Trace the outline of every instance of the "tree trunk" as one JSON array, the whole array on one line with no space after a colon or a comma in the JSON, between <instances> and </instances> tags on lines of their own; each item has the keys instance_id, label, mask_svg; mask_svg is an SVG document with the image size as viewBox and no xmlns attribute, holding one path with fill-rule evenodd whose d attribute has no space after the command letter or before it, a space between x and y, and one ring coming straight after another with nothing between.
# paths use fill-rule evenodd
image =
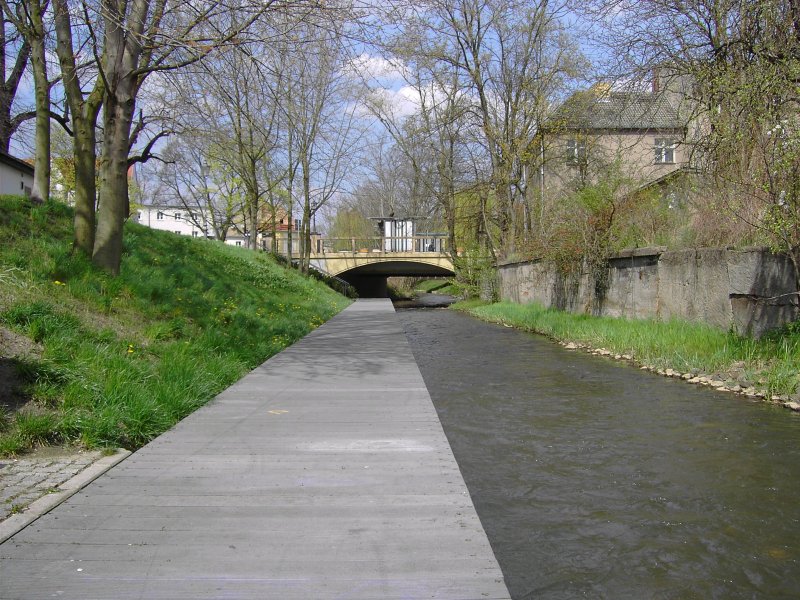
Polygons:
<instances>
[{"instance_id":1,"label":"tree trunk","mask_svg":"<svg viewBox=\"0 0 800 600\"><path fill-rule=\"evenodd\" d=\"M278 248L277 231L277 221L276 206L273 199L271 207L271 214L270 223L271 227L272 235L271 245L272 253L277 254L279 250Z\"/></svg>"},{"instance_id":2,"label":"tree trunk","mask_svg":"<svg viewBox=\"0 0 800 600\"><path fill-rule=\"evenodd\" d=\"M50 162L50 95L46 61L44 35L41 10L44 8L35 0L31 4L31 18L34 34L31 38L31 65L34 78L36 115L35 122L35 151L34 180L31 195L31 201L37 203L45 202L49 197L51 173Z\"/></svg>"},{"instance_id":3,"label":"tree trunk","mask_svg":"<svg viewBox=\"0 0 800 600\"><path fill-rule=\"evenodd\" d=\"M289 191L289 197L287 205L287 258L289 266L292 267L292 257L293 253L292 249L293 237L293 201L290 186Z\"/></svg>"},{"instance_id":4,"label":"tree trunk","mask_svg":"<svg viewBox=\"0 0 800 600\"><path fill-rule=\"evenodd\" d=\"M73 112L73 121L74 131L73 144L75 179L75 189L74 242L73 247L81 251L88 256L93 255L96 221L96 204L97 198L96 179L97 175L96 156L96 139L95 124L96 116L90 119L77 116Z\"/></svg>"},{"instance_id":5,"label":"tree trunk","mask_svg":"<svg viewBox=\"0 0 800 600\"><path fill-rule=\"evenodd\" d=\"M129 139L135 104L132 92L133 82L123 79L117 83L117 89L105 95L103 125L104 123L104 136L100 169L101 179L96 235L92 257L93 263L115 275L119 274L122 251L123 229L128 205L128 183L127 178Z\"/></svg>"},{"instance_id":6,"label":"tree trunk","mask_svg":"<svg viewBox=\"0 0 800 600\"><path fill-rule=\"evenodd\" d=\"M303 194L304 198L303 207L303 216L301 226L302 230L301 245L301 272L308 273L310 261L310 229L311 215L310 166L307 160L304 160L302 165L303 171Z\"/></svg>"},{"instance_id":7,"label":"tree trunk","mask_svg":"<svg viewBox=\"0 0 800 600\"><path fill-rule=\"evenodd\" d=\"M97 173L96 158L96 124L103 95L103 79L98 78L91 93L85 98L78 75L73 47L70 12L67 0L54 0L54 21L57 41L56 50L61 68L64 91L72 116L75 183L74 247L88 256L93 254L96 225L96 177Z\"/></svg>"},{"instance_id":8,"label":"tree trunk","mask_svg":"<svg viewBox=\"0 0 800 600\"><path fill-rule=\"evenodd\" d=\"M253 250L257 250L258 248L257 240L258 234L258 198L256 196L250 198L249 206L250 232L250 237L248 240L248 247Z\"/></svg>"}]
</instances>

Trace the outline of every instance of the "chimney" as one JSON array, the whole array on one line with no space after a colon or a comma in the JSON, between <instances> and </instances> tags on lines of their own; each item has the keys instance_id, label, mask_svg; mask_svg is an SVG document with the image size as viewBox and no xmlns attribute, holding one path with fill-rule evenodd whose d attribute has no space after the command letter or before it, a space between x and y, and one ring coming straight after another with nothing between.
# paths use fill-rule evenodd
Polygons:
<instances>
[{"instance_id":1,"label":"chimney","mask_svg":"<svg viewBox=\"0 0 800 600\"><path fill-rule=\"evenodd\" d=\"M661 91L660 72L660 67L654 67L652 71L652 93L657 94Z\"/></svg>"}]
</instances>

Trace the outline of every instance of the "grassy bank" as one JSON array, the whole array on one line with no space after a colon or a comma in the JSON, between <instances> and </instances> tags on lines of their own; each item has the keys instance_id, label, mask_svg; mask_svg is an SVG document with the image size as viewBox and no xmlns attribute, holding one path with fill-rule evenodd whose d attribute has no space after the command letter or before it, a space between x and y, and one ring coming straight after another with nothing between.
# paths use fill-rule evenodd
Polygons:
<instances>
[{"instance_id":1,"label":"grassy bank","mask_svg":"<svg viewBox=\"0 0 800 600\"><path fill-rule=\"evenodd\" d=\"M126 224L122 273L115 279L95 269L86 258L71 251L71 210L55 202L32 208L17 197L0 197L0 335L0 375L6 375L0 401L0 455L14 454L41 444L77 443L87 447L116 447L137 448L176 423L254 367L314 329L346 306L349 301L321 284L278 265L265 255L212 242L173 235L133 224Z\"/></svg>"},{"instance_id":2,"label":"grassy bank","mask_svg":"<svg viewBox=\"0 0 800 600\"><path fill-rule=\"evenodd\" d=\"M461 291L456 287L454 286L452 280L448 279L430 279L419 282L415 287L415 291L425 293L435 293L449 295L458 295Z\"/></svg>"},{"instance_id":3,"label":"grassy bank","mask_svg":"<svg viewBox=\"0 0 800 600\"><path fill-rule=\"evenodd\" d=\"M740 391L752 396L760 395L782 401L797 393L800 374L800 332L797 328L777 332L760 340L745 338L704 325L677 321L665 322L594 317L547 309L535 304L522 305L505 302L490 304L469 300L453 306L479 318L528 330L574 346L627 359L661 373L712 385Z\"/></svg>"}]
</instances>

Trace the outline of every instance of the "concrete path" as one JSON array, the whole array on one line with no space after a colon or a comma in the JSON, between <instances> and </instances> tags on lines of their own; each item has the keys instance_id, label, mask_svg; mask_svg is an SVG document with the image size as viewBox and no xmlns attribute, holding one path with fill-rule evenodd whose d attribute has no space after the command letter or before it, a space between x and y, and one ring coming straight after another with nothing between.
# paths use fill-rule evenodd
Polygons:
<instances>
[{"instance_id":1,"label":"concrete path","mask_svg":"<svg viewBox=\"0 0 800 600\"><path fill-rule=\"evenodd\" d=\"M111 598L115 599L246 598L291 600L436 598L484 600L509 597L501 573L478 518L404 334L388 301L359 301L295 345L262 365L207 405L0 546L0 598Z\"/></svg>"}]
</instances>

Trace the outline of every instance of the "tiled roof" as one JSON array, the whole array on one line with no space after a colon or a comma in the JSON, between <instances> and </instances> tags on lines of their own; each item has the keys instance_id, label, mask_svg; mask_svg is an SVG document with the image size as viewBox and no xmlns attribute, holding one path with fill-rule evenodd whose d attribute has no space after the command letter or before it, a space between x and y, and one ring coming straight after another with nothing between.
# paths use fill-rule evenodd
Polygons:
<instances>
[{"instance_id":1,"label":"tiled roof","mask_svg":"<svg viewBox=\"0 0 800 600\"><path fill-rule=\"evenodd\" d=\"M590 130L594 129L613 130L642 130L681 129L685 125L679 121L677 110L670 104L664 95L636 92L599 91L594 88L590 90L575 93L560 106L549 120L550 128Z\"/></svg>"},{"instance_id":2,"label":"tiled roof","mask_svg":"<svg viewBox=\"0 0 800 600\"><path fill-rule=\"evenodd\" d=\"M21 170L31 175L34 173L34 167L26 161L13 156L7 153L0 151L0 162Z\"/></svg>"}]
</instances>

